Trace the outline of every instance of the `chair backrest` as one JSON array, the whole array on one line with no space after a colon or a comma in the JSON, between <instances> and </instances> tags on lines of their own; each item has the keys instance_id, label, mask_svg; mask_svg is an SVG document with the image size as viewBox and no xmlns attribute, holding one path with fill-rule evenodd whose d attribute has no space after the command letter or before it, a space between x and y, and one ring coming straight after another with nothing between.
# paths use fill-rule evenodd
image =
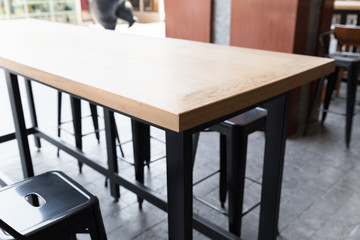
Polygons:
<instances>
[{"instance_id":1,"label":"chair backrest","mask_svg":"<svg viewBox=\"0 0 360 240\"><path fill-rule=\"evenodd\" d=\"M359 52L360 50L360 27L351 25L335 25L335 27L333 31L335 37L338 41L337 47L337 51L346 51L346 52L350 51L355 52Z\"/></svg>"},{"instance_id":2,"label":"chair backrest","mask_svg":"<svg viewBox=\"0 0 360 240\"><path fill-rule=\"evenodd\" d=\"M333 31L327 31L327 32L320 34L319 38L320 44L321 44L324 56L327 56L329 54L330 42L330 37L333 33Z\"/></svg>"}]
</instances>

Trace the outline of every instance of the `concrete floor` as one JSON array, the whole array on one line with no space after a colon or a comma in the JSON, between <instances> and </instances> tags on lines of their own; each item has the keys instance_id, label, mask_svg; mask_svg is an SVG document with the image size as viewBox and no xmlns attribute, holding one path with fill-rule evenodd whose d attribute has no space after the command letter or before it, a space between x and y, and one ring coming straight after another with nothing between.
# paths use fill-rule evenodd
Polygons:
<instances>
[{"instance_id":1,"label":"concrete floor","mask_svg":"<svg viewBox=\"0 0 360 240\"><path fill-rule=\"evenodd\" d=\"M296 135L288 139L286 147L286 154L283 179L279 226L280 234L278 240L311 239L327 240L336 239L360 239L360 115L355 115L350 149L346 149L344 141L344 131L345 119L341 116L329 114L323 127L318 122L312 125L308 136ZM34 166L36 174L55 169L63 171L99 197L106 230L110 239L167 239L167 214L145 201L142 212L138 207L136 195L122 188L119 202L114 202L104 184L104 177L85 166L81 175L78 171L76 160L62 151L59 158L56 157L56 148L42 140L43 147L39 151L34 147L33 138L29 137ZM34 82L34 92L40 127L52 135L56 135L56 91ZM194 182L216 170L218 166L218 135L214 133L202 133L194 170ZM23 179L16 140L0 144L0 171L6 175L6 181L10 183ZM262 165L264 142L263 132L257 132L249 136L247 168L247 176L260 181L262 177ZM145 184L166 197L165 159L162 159L151 164L151 168L145 170ZM0 136L14 131L4 75L0 69ZM217 207L221 207L218 201L218 174L194 187L194 195ZM101 131L101 140L99 145L93 135L84 137L84 152L106 165L105 135ZM257 239L259 206L243 218L242 239ZM225 216L213 210L194 198L194 211L227 229L227 220ZM259 201L261 186L250 181L246 181L244 210L249 209ZM125 117L116 115L121 141L131 140L130 120ZM152 155L155 159L165 154L163 142L152 139ZM344 91L332 102L331 109L340 112L345 111ZM135 176L132 166L119 160L120 174L130 177ZM63 119L71 119L69 97L64 97L63 106ZM123 145L127 159L132 162L132 153L131 142ZM85 132L92 131L92 126L90 119L86 117L83 121ZM152 136L164 140L164 133L160 130L152 129ZM27 124L30 124L25 97L24 87L21 82ZM74 142L73 137L63 131L63 138L70 143ZM88 103L82 102L84 116L89 114ZM207 238L194 230L194 239L207 239ZM68 124L63 126L72 132L72 126ZM88 239L87 236L79 236L79 239ZM102 114L102 109L98 107L99 113ZM358 90L358 100L360 95Z\"/></svg>"}]
</instances>

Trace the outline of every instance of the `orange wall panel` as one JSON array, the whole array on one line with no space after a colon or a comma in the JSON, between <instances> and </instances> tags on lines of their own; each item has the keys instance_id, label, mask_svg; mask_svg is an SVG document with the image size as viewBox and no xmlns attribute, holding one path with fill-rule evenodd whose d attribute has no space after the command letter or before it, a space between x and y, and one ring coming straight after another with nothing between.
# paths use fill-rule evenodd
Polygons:
<instances>
[{"instance_id":1,"label":"orange wall panel","mask_svg":"<svg viewBox=\"0 0 360 240\"><path fill-rule=\"evenodd\" d=\"M178 38L206 42L211 42L211 0L165 0L165 9L166 37Z\"/></svg>"},{"instance_id":2,"label":"orange wall panel","mask_svg":"<svg viewBox=\"0 0 360 240\"><path fill-rule=\"evenodd\" d=\"M232 0L231 24L230 35L230 45L269 50L285 52L292 52L295 33L297 14L298 0Z\"/></svg>"}]
</instances>

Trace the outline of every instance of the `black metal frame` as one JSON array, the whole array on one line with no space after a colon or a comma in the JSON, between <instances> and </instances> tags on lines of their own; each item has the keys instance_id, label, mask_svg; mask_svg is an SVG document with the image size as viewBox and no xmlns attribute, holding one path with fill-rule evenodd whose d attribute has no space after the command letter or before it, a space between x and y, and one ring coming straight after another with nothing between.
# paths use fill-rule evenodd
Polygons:
<instances>
[{"instance_id":1,"label":"black metal frame","mask_svg":"<svg viewBox=\"0 0 360 240\"><path fill-rule=\"evenodd\" d=\"M5 69L7 82L16 131L16 136L19 146L21 161L23 167L24 177L29 177L34 175L27 135L33 133L37 137L42 138L78 159L78 161L87 165L110 179L113 186L120 185L137 194L140 199L144 199L155 205L161 209L168 212L169 239L192 239L192 227L213 239L239 239L238 237L192 212L192 152L193 144L192 134L201 130L260 105L269 102L268 109L264 167L259 230L259 239L276 239L281 190L283 164L284 160L288 93L283 94L259 103L255 105L182 132L176 132L165 129L166 133L168 203L156 193L145 186L139 181L124 178L119 175L115 164L117 160L115 148L116 146L114 132L110 130L113 123L110 111L115 111L104 106L105 124L108 155L108 168L99 165L84 154L77 143L75 147L58 138L49 136L35 127L29 132L25 126L17 75ZM139 137L147 135L146 130L149 125L155 125L130 116L134 122L133 126ZM134 148L139 149L145 149L141 141L136 141ZM73 98L72 103L77 106L78 96L69 93ZM111 195L120 197L114 190ZM146 160L147 156L139 156L143 158Z\"/></svg>"}]
</instances>

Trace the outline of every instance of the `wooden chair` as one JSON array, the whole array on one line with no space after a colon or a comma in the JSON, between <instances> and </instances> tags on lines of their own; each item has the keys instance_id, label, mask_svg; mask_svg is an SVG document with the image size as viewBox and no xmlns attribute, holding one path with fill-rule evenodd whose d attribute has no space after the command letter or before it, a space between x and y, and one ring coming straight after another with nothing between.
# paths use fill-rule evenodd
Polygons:
<instances>
[{"instance_id":1,"label":"wooden chair","mask_svg":"<svg viewBox=\"0 0 360 240\"><path fill-rule=\"evenodd\" d=\"M89 233L92 240L105 240L107 239L97 197L95 197L78 184L61 172L55 171L51 171L19 182L0 189L0 239L3 240L15 239L20 240L40 240L38 239L71 240L76 239L76 233Z\"/></svg>"},{"instance_id":2,"label":"wooden chair","mask_svg":"<svg viewBox=\"0 0 360 240\"><path fill-rule=\"evenodd\" d=\"M360 47L359 49L360 43L360 27L358 26L346 25L335 25L335 27L333 31L334 37L338 40L337 49L338 52L348 52L359 53L360 51ZM347 81L347 72L344 71L344 68L340 68L338 73L336 85L335 90L335 96L338 97L341 83L343 81Z\"/></svg>"}]
</instances>

